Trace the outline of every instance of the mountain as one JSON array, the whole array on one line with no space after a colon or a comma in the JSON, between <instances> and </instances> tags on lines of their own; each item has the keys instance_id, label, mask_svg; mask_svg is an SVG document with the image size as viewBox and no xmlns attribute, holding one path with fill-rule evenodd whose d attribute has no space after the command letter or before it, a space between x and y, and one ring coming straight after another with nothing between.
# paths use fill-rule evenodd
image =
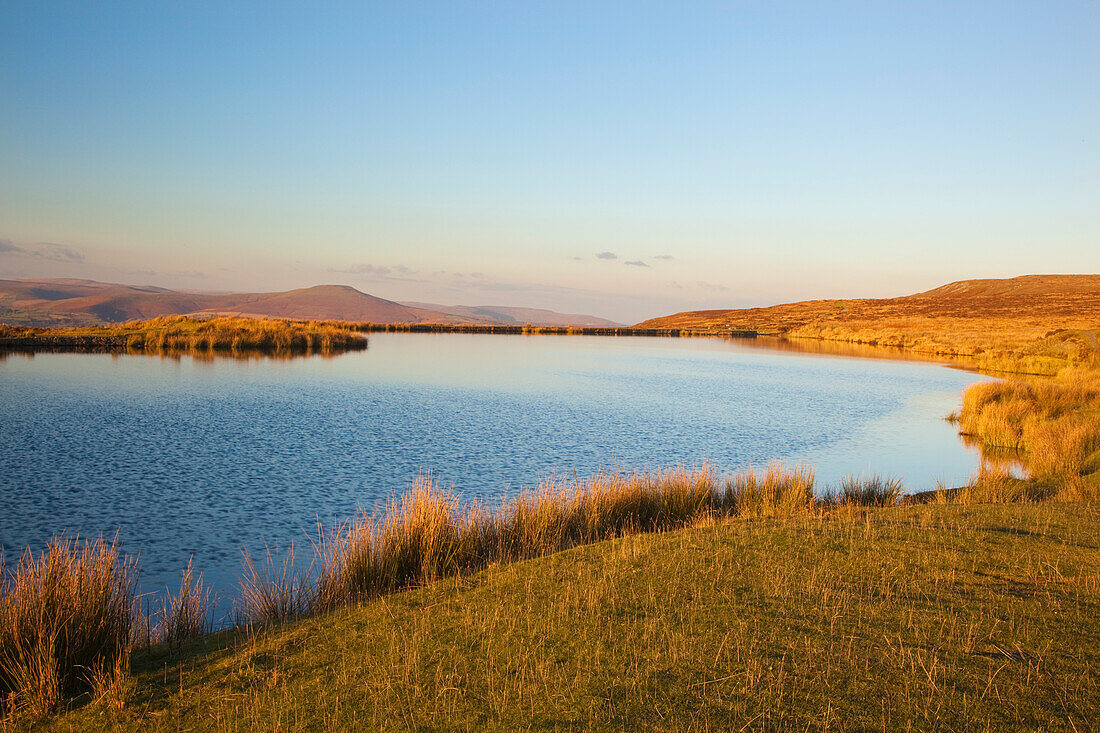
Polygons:
<instances>
[{"instance_id":1,"label":"mountain","mask_svg":"<svg viewBox=\"0 0 1100 733\"><path fill-rule=\"evenodd\" d=\"M323 285L281 292L257 293L208 293L172 290L151 286L135 286L76 279L0 279L0 323L25 326L74 326L121 322L167 315L236 315L300 319L339 320L380 323L512 324L529 322L535 325L602 325L611 323L592 316L567 314L535 309L458 306L442 309L426 304L404 304L376 297L343 285Z\"/></svg>"},{"instance_id":2,"label":"mountain","mask_svg":"<svg viewBox=\"0 0 1100 733\"><path fill-rule=\"evenodd\" d=\"M584 314L561 313L543 309L491 305L469 306L447 306L429 303L405 302L406 306L438 312L460 319L465 323L515 324L520 325L529 323L533 325L548 326L616 327L623 325L606 319Z\"/></svg>"}]
</instances>

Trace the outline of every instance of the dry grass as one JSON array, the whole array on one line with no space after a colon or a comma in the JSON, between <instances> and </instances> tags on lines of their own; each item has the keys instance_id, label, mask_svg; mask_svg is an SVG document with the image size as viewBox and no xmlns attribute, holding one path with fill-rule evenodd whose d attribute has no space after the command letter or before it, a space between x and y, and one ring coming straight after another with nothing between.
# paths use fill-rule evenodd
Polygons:
<instances>
[{"instance_id":1,"label":"dry grass","mask_svg":"<svg viewBox=\"0 0 1100 733\"><path fill-rule=\"evenodd\" d=\"M1100 516L1095 505L1015 504L979 506L909 506L795 515L746 521L713 520L702 527L627 536L531 560L498 565L283 626L206 638L176 657L155 649L134 658L138 692L123 713L78 709L52 722L56 730L611 730L871 730L1085 731L1094 729L1100 702Z\"/></svg>"},{"instance_id":2,"label":"dry grass","mask_svg":"<svg viewBox=\"0 0 1100 733\"><path fill-rule=\"evenodd\" d=\"M464 574L492 565L530 558L633 533L662 531L690 526L710 517L755 517L808 513L816 507L813 470L802 467L787 468L776 462L760 472L743 471L723 481L709 468L677 468L645 474L603 474L587 480L550 481L492 507L477 503L463 507L428 476L418 478L404 495L394 500L380 517L364 515L319 533L314 545L313 572L295 572L293 559L280 563L269 556L261 566L247 558L240 609L246 621L265 624L424 584L446 577Z\"/></svg>"},{"instance_id":3,"label":"dry grass","mask_svg":"<svg viewBox=\"0 0 1100 733\"><path fill-rule=\"evenodd\" d=\"M1035 484L1027 491L1032 498L1041 498L1044 494L1063 499L1088 498L1097 487L1093 476L1100 468L1100 372L1077 368L1063 369L1054 380L1010 381L972 385L965 393L959 420L960 431L990 450L1009 450L1017 454Z\"/></svg>"},{"instance_id":4,"label":"dry grass","mask_svg":"<svg viewBox=\"0 0 1100 733\"><path fill-rule=\"evenodd\" d=\"M163 599L158 617L158 621L153 637L157 643L165 643L169 648L178 652L186 640L210 633L213 629L213 618L214 606L210 592L204 585L202 575L195 575L192 562L190 559L182 575L179 591L175 594L167 593Z\"/></svg>"},{"instance_id":5,"label":"dry grass","mask_svg":"<svg viewBox=\"0 0 1100 733\"><path fill-rule=\"evenodd\" d=\"M35 558L28 550L13 568L2 567L0 585L0 703L10 712L24 711L36 717L52 711L63 698L82 693L94 685L101 686L128 655L133 627L136 573L131 563L121 558L116 546L100 539L82 544L78 538L54 538L45 552Z\"/></svg>"},{"instance_id":6,"label":"dry grass","mask_svg":"<svg viewBox=\"0 0 1100 733\"><path fill-rule=\"evenodd\" d=\"M103 346L150 353L240 353L257 352L271 354L328 353L366 348L367 340L347 323L230 317L199 319L182 316L165 316L147 320L98 327L46 329L31 328L21 329L6 328L0 332L0 338L17 341L26 340L29 345L39 344L44 347L72 345Z\"/></svg>"},{"instance_id":7,"label":"dry grass","mask_svg":"<svg viewBox=\"0 0 1100 733\"><path fill-rule=\"evenodd\" d=\"M1001 280L979 280L954 283L925 293L895 298L803 301L764 308L686 312L642 322L640 328L682 328L719 334L737 330L750 330L802 340L812 339L897 348L931 357L945 357L988 370L1051 375L1067 365L1090 365L1100 368L1100 275L1072 275L1068 276L1030 276Z\"/></svg>"},{"instance_id":8,"label":"dry grass","mask_svg":"<svg viewBox=\"0 0 1100 733\"><path fill-rule=\"evenodd\" d=\"M901 479L891 477L850 475L841 480L838 490L826 495L826 501L839 506L871 506L884 507L896 505L902 497L904 489Z\"/></svg>"}]
</instances>

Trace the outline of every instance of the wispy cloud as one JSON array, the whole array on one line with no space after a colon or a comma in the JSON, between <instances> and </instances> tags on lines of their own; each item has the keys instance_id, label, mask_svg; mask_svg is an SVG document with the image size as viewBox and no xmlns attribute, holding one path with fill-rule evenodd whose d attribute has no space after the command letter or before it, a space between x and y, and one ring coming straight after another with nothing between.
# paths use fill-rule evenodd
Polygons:
<instances>
[{"instance_id":1,"label":"wispy cloud","mask_svg":"<svg viewBox=\"0 0 1100 733\"><path fill-rule=\"evenodd\" d=\"M80 251L72 247L65 245L53 243L39 243L36 248L30 252L35 256L58 261L77 262L83 262L85 258L84 254Z\"/></svg>"},{"instance_id":2,"label":"wispy cloud","mask_svg":"<svg viewBox=\"0 0 1100 733\"><path fill-rule=\"evenodd\" d=\"M662 255L657 255L652 259L663 260L671 260L676 259L672 255L664 254Z\"/></svg>"},{"instance_id":3,"label":"wispy cloud","mask_svg":"<svg viewBox=\"0 0 1100 733\"><path fill-rule=\"evenodd\" d=\"M328 271L333 273L350 274L365 276L370 279L380 280L385 279L409 279L409 276L417 274L417 271L402 264L387 266L368 263L356 263L344 268L329 267Z\"/></svg>"},{"instance_id":4,"label":"wispy cloud","mask_svg":"<svg viewBox=\"0 0 1100 733\"><path fill-rule=\"evenodd\" d=\"M648 264L641 260L633 260L631 261L625 261L624 265L640 267L649 267Z\"/></svg>"},{"instance_id":5,"label":"wispy cloud","mask_svg":"<svg viewBox=\"0 0 1100 733\"><path fill-rule=\"evenodd\" d=\"M615 253L608 251L598 253L595 255L597 259L606 260L612 260L619 259Z\"/></svg>"},{"instance_id":6,"label":"wispy cloud","mask_svg":"<svg viewBox=\"0 0 1100 733\"><path fill-rule=\"evenodd\" d=\"M81 263L85 261L85 255L79 249L66 245L44 242L29 246L18 246L9 239L0 239L0 254L15 254L62 262Z\"/></svg>"}]
</instances>

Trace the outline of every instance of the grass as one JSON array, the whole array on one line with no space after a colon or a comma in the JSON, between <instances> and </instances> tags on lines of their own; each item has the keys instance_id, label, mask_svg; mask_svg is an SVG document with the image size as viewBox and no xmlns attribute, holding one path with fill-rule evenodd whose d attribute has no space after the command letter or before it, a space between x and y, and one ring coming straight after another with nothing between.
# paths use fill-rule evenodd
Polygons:
<instances>
[{"instance_id":1,"label":"grass","mask_svg":"<svg viewBox=\"0 0 1100 733\"><path fill-rule=\"evenodd\" d=\"M103 346L135 352L158 353L241 353L256 352L269 354L328 353L366 348L367 340L347 323L228 317L199 319L182 316L166 316L148 320L96 327L49 329L0 327L0 340L30 345L38 344L44 347L71 345L89 347Z\"/></svg>"},{"instance_id":2,"label":"grass","mask_svg":"<svg viewBox=\"0 0 1100 733\"><path fill-rule=\"evenodd\" d=\"M476 572L484 567L536 557L629 534L670 530L721 517L753 517L807 513L816 509L813 470L774 464L759 472L746 470L722 480L710 469L677 468L646 474L605 474L583 480L551 481L492 506L479 503L463 506L426 476L418 479L378 517L362 515L318 535L309 572L297 572L292 553L280 560L268 554L261 564L246 556L238 610L244 622L269 624L426 584L442 578Z\"/></svg>"},{"instance_id":3,"label":"grass","mask_svg":"<svg viewBox=\"0 0 1100 733\"><path fill-rule=\"evenodd\" d=\"M104 685L128 660L133 631L136 569L120 557L116 546L100 539L82 544L78 538L56 538L38 558L27 551L12 569L0 564L0 710L39 716L52 712L62 700Z\"/></svg>"},{"instance_id":4,"label":"grass","mask_svg":"<svg viewBox=\"0 0 1100 733\"><path fill-rule=\"evenodd\" d=\"M1100 499L1100 372L1078 368L1066 368L1053 380L1014 380L972 385L964 394L962 409L957 418L961 433L975 439L989 451L1009 451L1015 454L1030 474L1031 481L1027 483L1027 498L1053 497L1063 500Z\"/></svg>"},{"instance_id":5,"label":"grass","mask_svg":"<svg viewBox=\"0 0 1100 733\"><path fill-rule=\"evenodd\" d=\"M188 642L179 656L159 647L135 654L129 702L124 706L86 705L48 722L57 730L265 730L344 729L460 730L786 730L1089 730L1100 705L1100 514L1096 505L1014 504L976 507L921 505L737 520L714 519L669 532L626 536L520 562L499 565L284 625L226 632Z\"/></svg>"},{"instance_id":6,"label":"grass","mask_svg":"<svg viewBox=\"0 0 1100 733\"><path fill-rule=\"evenodd\" d=\"M642 322L640 328L680 328L720 334L736 330L753 330L794 340L829 341L895 348L928 358L942 358L988 371L1052 375L1067 366L1086 365L1100 369L1100 275L1041 276L954 283L927 292L898 298L806 301L761 308L686 312Z\"/></svg>"}]
</instances>

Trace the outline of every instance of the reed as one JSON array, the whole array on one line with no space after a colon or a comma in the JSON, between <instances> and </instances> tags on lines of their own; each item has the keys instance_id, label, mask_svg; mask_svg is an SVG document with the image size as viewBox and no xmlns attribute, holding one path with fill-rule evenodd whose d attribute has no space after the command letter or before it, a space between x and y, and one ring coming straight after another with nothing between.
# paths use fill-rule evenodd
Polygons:
<instances>
[{"instance_id":1,"label":"reed","mask_svg":"<svg viewBox=\"0 0 1100 733\"><path fill-rule=\"evenodd\" d=\"M893 477L883 477L877 474L866 477L856 474L843 477L837 490L826 496L826 500L836 505L845 506L872 506L883 507L896 505L902 497L903 491L903 485L901 480Z\"/></svg>"},{"instance_id":2,"label":"reed","mask_svg":"<svg viewBox=\"0 0 1100 733\"><path fill-rule=\"evenodd\" d=\"M959 420L960 432L975 439L987 450L1006 449L1017 453L1032 479L1045 485L1028 490L1033 494L1045 492L1052 495L1068 485L1072 490L1063 494L1066 499L1078 494L1083 498L1100 493L1100 483L1089 477L1100 471L1100 373L1087 369L1074 368L1062 370L1055 379L1026 381L1015 380L974 385L965 392Z\"/></svg>"},{"instance_id":3,"label":"reed","mask_svg":"<svg viewBox=\"0 0 1100 733\"><path fill-rule=\"evenodd\" d=\"M147 320L95 327L51 329L6 329L0 332L0 343L28 348L129 351L143 353L246 354L291 355L310 353L328 354L367 348L367 340L356 326L342 322L291 320L267 318L217 317L202 319L184 316L165 316Z\"/></svg>"},{"instance_id":4,"label":"reed","mask_svg":"<svg viewBox=\"0 0 1100 733\"><path fill-rule=\"evenodd\" d=\"M238 598L235 605L236 614L239 622L267 625L287 620L298 616L315 607L314 592L315 585L307 573L297 568L294 547L290 546L280 562L268 547L263 557L258 563L246 549L243 553L243 573L240 578Z\"/></svg>"},{"instance_id":5,"label":"reed","mask_svg":"<svg viewBox=\"0 0 1100 733\"><path fill-rule=\"evenodd\" d=\"M787 468L776 462L761 472L743 471L722 483L710 467L691 469L683 467L643 474L604 473L590 479L551 480L491 507L478 502L461 508L457 500L429 476L420 476L401 497L395 497L379 518L365 514L316 535L311 574L294 573L292 558L280 565L269 556L260 566L247 555L240 608L246 621L264 623L315 612L480 569L490 565L537 557L573 547L640 532L656 532L686 527L710 517L769 516L811 512L815 506L813 469L801 467Z\"/></svg>"},{"instance_id":6,"label":"reed","mask_svg":"<svg viewBox=\"0 0 1100 733\"><path fill-rule=\"evenodd\" d=\"M176 652L180 651L184 641L206 634L213 630L213 612L214 606L209 589L204 586L202 575L194 573L192 559L182 574L179 591L175 594L167 593L162 601L154 637L157 643L163 643Z\"/></svg>"},{"instance_id":7,"label":"reed","mask_svg":"<svg viewBox=\"0 0 1100 733\"><path fill-rule=\"evenodd\" d=\"M0 704L9 711L25 711L38 717L52 711L62 699L85 692L121 668L129 652L134 616L136 572L133 564L121 556L115 544L99 539L82 543L79 538L55 538L37 558L28 549L13 568L0 567Z\"/></svg>"}]
</instances>

